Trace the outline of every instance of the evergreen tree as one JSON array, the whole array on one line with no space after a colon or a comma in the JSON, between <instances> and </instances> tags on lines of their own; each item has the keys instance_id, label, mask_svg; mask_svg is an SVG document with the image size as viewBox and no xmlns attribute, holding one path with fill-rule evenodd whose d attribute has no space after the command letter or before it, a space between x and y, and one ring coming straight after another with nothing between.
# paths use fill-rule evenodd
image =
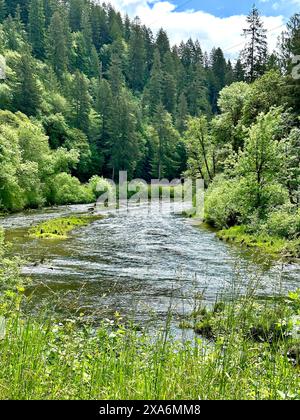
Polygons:
<instances>
[{"instance_id":1,"label":"evergreen tree","mask_svg":"<svg viewBox=\"0 0 300 420\"><path fill-rule=\"evenodd\" d=\"M232 66L232 64L230 60L227 63L227 67L225 77L225 85L229 85L233 83L235 81L234 70Z\"/></svg>"},{"instance_id":2,"label":"evergreen tree","mask_svg":"<svg viewBox=\"0 0 300 420\"><path fill-rule=\"evenodd\" d=\"M44 57L45 49L45 22L44 7L43 0L31 0L29 7L28 27L29 37L30 42L32 46L33 53L36 57L40 59Z\"/></svg>"},{"instance_id":3,"label":"evergreen tree","mask_svg":"<svg viewBox=\"0 0 300 420\"><path fill-rule=\"evenodd\" d=\"M67 69L68 59L67 42L64 29L64 24L61 18L59 13L56 11L52 16L48 32L47 52L47 56L57 76L61 77L66 70Z\"/></svg>"},{"instance_id":4,"label":"evergreen tree","mask_svg":"<svg viewBox=\"0 0 300 420\"><path fill-rule=\"evenodd\" d=\"M249 14L247 18L248 28L243 29L243 33L246 39L249 39L244 49L241 54L242 59L246 74L246 79L252 82L258 77L262 75L264 71L266 66L267 56L267 36L258 9L254 6Z\"/></svg>"},{"instance_id":5,"label":"evergreen tree","mask_svg":"<svg viewBox=\"0 0 300 420\"><path fill-rule=\"evenodd\" d=\"M154 159L152 163L152 174L159 179L165 178L172 179L178 175L178 169L180 165L178 153L179 134L175 128L174 128L171 115L167 112L161 104L158 106L154 115L153 126L155 130L153 134L154 138L155 148Z\"/></svg>"},{"instance_id":6,"label":"evergreen tree","mask_svg":"<svg viewBox=\"0 0 300 420\"><path fill-rule=\"evenodd\" d=\"M20 111L29 116L35 116L39 109L41 102L41 93L39 85L37 81L36 75L34 73L34 64L31 56L29 51L22 54L17 64L16 71L16 82L14 92L14 106L16 111Z\"/></svg>"},{"instance_id":7,"label":"evergreen tree","mask_svg":"<svg viewBox=\"0 0 300 420\"><path fill-rule=\"evenodd\" d=\"M118 96L119 95L124 84L124 78L121 66L121 62L120 58L117 54L113 54L108 72L108 79L109 79L113 95Z\"/></svg>"},{"instance_id":8,"label":"evergreen tree","mask_svg":"<svg viewBox=\"0 0 300 420\"><path fill-rule=\"evenodd\" d=\"M170 43L166 32L161 28L158 33L157 36L156 40L155 45L158 50L159 51L161 60L163 60L166 53L170 52Z\"/></svg>"},{"instance_id":9,"label":"evergreen tree","mask_svg":"<svg viewBox=\"0 0 300 420\"><path fill-rule=\"evenodd\" d=\"M112 177L114 180L120 170L125 170L128 172L128 176L132 178L139 156L139 136L135 109L129 96L126 92L124 92L117 97L113 104L112 112L109 120L110 124L109 131L109 135L110 135L108 144L109 148L109 160L108 165L112 172Z\"/></svg>"},{"instance_id":10,"label":"evergreen tree","mask_svg":"<svg viewBox=\"0 0 300 420\"><path fill-rule=\"evenodd\" d=\"M170 114L175 115L176 109L177 90L176 86L176 82L172 74L166 73L165 73L163 77L162 90L162 102L165 108Z\"/></svg>"},{"instance_id":11,"label":"evergreen tree","mask_svg":"<svg viewBox=\"0 0 300 420\"><path fill-rule=\"evenodd\" d=\"M92 30L90 18L90 11L88 6L87 6L83 8L80 26L84 41L87 54L90 54L92 47L93 43L92 42Z\"/></svg>"},{"instance_id":12,"label":"evergreen tree","mask_svg":"<svg viewBox=\"0 0 300 420\"><path fill-rule=\"evenodd\" d=\"M43 0L44 9L45 21L45 25L47 29L49 25L50 24L51 18L54 12L54 1L52 0Z\"/></svg>"},{"instance_id":13,"label":"evergreen tree","mask_svg":"<svg viewBox=\"0 0 300 420\"><path fill-rule=\"evenodd\" d=\"M28 13L29 9L28 7L30 0L6 0L6 4L7 14L12 16L13 17L17 16L16 15L16 14L18 7L20 12L20 17L23 23L27 25L28 19Z\"/></svg>"},{"instance_id":14,"label":"evergreen tree","mask_svg":"<svg viewBox=\"0 0 300 420\"><path fill-rule=\"evenodd\" d=\"M0 24L5 19L7 11L6 4L5 0L0 0Z\"/></svg>"},{"instance_id":15,"label":"evergreen tree","mask_svg":"<svg viewBox=\"0 0 300 420\"><path fill-rule=\"evenodd\" d=\"M81 28L82 18L82 14L84 6L84 1L82 0L70 0L69 3L70 3L69 8L69 23L71 31L76 32L78 32Z\"/></svg>"},{"instance_id":16,"label":"evergreen tree","mask_svg":"<svg viewBox=\"0 0 300 420\"><path fill-rule=\"evenodd\" d=\"M245 79L245 73L244 68L242 64L241 59L238 59L236 62L234 69L234 80L237 82L244 81Z\"/></svg>"},{"instance_id":17,"label":"evergreen tree","mask_svg":"<svg viewBox=\"0 0 300 420\"><path fill-rule=\"evenodd\" d=\"M136 91L140 91L143 89L145 81L146 59L146 54L142 30L139 21L135 19L132 29L129 41L128 64L127 75L129 82L130 87Z\"/></svg>"},{"instance_id":18,"label":"evergreen tree","mask_svg":"<svg viewBox=\"0 0 300 420\"><path fill-rule=\"evenodd\" d=\"M126 42L129 42L131 34L131 24L129 16L126 13L124 23L124 38Z\"/></svg>"},{"instance_id":19,"label":"evergreen tree","mask_svg":"<svg viewBox=\"0 0 300 420\"><path fill-rule=\"evenodd\" d=\"M299 60L296 58L300 56L300 13L296 13L290 20L287 25L287 30L283 34L281 42L282 63L287 75L286 77L287 85L287 99L290 105L295 109L296 113L300 114L300 85L299 81L300 75Z\"/></svg>"},{"instance_id":20,"label":"evergreen tree","mask_svg":"<svg viewBox=\"0 0 300 420\"><path fill-rule=\"evenodd\" d=\"M89 124L89 115L90 111L91 99L88 91L89 87L87 78L83 74L76 70L72 83L71 90L72 110L74 126L79 129L88 134Z\"/></svg>"},{"instance_id":21,"label":"evergreen tree","mask_svg":"<svg viewBox=\"0 0 300 420\"><path fill-rule=\"evenodd\" d=\"M154 55L154 60L150 78L147 88L146 97L146 101L149 107L149 112L152 116L156 112L157 106L161 104L162 100L162 88L163 76L161 66L160 55L159 50L156 49Z\"/></svg>"},{"instance_id":22,"label":"evergreen tree","mask_svg":"<svg viewBox=\"0 0 300 420\"><path fill-rule=\"evenodd\" d=\"M178 108L177 112L176 125L180 133L183 133L186 129L186 125L188 117L188 106L185 94L181 93L179 100Z\"/></svg>"}]
</instances>

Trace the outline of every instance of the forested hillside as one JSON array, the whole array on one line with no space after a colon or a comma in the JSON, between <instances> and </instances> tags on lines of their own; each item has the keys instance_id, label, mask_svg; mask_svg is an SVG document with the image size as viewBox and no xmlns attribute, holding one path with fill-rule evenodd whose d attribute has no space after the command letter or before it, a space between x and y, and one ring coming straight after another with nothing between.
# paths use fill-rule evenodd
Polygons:
<instances>
[{"instance_id":1,"label":"forested hillside","mask_svg":"<svg viewBox=\"0 0 300 420\"><path fill-rule=\"evenodd\" d=\"M5 75L0 82L0 207L7 211L44 205L92 201L95 197L96 175L117 179L118 170L127 170L130 178L174 178L185 174L203 178L208 189L207 220L220 228L240 224L254 224L272 214L268 230L277 230L282 211L299 220L300 109L299 80L292 76L292 57L300 53L300 14L292 17L279 43L278 52L270 55L267 48L267 35L257 10L253 9L245 22L244 36L248 42L239 59L229 62L219 47L207 52L202 50L200 41L189 40L173 47L164 29L154 34L138 20L123 17L109 5L101 5L85 0L0 0L0 52L6 59Z\"/></svg>"}]
</instances>

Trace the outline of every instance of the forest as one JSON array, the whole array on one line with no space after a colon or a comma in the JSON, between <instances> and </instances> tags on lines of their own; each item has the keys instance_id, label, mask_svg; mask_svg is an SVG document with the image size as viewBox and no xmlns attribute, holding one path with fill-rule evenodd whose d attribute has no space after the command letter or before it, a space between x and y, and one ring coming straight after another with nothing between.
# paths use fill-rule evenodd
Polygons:
<instances>
[{"instance_id":1,"label":"forest","mask_svg":"<svg viewBox=\"0 0 300 420\"><path fill-rule=\"evenodd\" d=\"M275 51L271 51L262 14L254 5L245 20L241 41L246 44L232 61L217 44L210 52L203 49L201 40L190 39L174 46L163 27L156 34L138 18L132 19L105 3L88 0L0 0L0 395L0 399L175 399L299 399L300 333L300 289L295 290L299 283L300 233L300 12L293 15L284 27ZM142 179L149 183L153 179L203 179L205 188L205 222L172 214L149 215L143 206L135 213L99 213L90 205L109 187L108 178L118 182L119 171L127 171L129 180ZM237 242L244 246L232 246L226 242Z\"/></svg>"},{"instance_id":2,"label":"forest","mask_svg":"<svg viewBox=\"0 0 300 420\"><path fill-rule=\"evenodd\" d=\"M90 202L94 200L97 177L115 178L120 170L127 170L130 178L169 178L190 176L203 178L208 189L206 208L207 220L219 228L245 224L256 230L261 221L268 233L293 238L299 231L299 179L300 175L299 80L292 77L294 56L300 55L300 15L296 14L290 20L278 43L278 52L268 53L267 34L257 9L252 9L245 23L244 36L248 42L235 63L226 59L220 47L208 52L202 50L200 42L191 40L171 47L166 31L162 29L155 35L137 19L124 18L108 4L99 5L85 0L60 1L56 0L0 0L0 52L5 60L5 75L0 82L1 178L0 205L2 210L13 211L46 205Z\"/></svg>"}]
</instances>

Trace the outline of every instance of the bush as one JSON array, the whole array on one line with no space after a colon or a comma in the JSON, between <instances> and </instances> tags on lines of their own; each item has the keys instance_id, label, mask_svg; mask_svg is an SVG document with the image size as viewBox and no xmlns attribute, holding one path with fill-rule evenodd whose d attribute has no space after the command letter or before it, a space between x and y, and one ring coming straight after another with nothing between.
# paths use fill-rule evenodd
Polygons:
<instances>
[{"instance_id":1,"label":"bush","mask_svg":"<svg viewBox=\"0 0 300 420\"><path fill-rule=\"evenodd\" d=\"M90 191L93 195L94 199L95 200L101 196L103 194L107 192L110 194L114 193L113 192L113 186L109 183L110 182L102 177L97 176L93 176L90 180L88 184L88 187Z\"/></svg>"},{"instance_id":2,"label":"bush","mask_svg":"<svg viewBox=\"0 0 300 420\"><path fill-rule=\"evenodd\" d=\"M276 236L288 239L294 239L300 237L300 209L296 212L289 211L285 209L281 209L276 211L275 211L270 214L266 223L264 226L268 233L273 236Z\"/></svg>"},{"instance_id":3,"label":"bush","mask_svg":"<svg viewBox=\"0 0 300 420\"><path fill-rule=\"evenodd\" d=\"M218 228L218 229L227 228L239 223L240 213L237 197L237 194L239 186L237 180L226 180L220 177L215 179L215 180L208 189L205 200L205 218L208 223Z\"/></svg>"},{"instance_id":4,"label":"bush","mask_svg":"<svg viewBox=\"0 0 300 420\"><path fill-rule=\"evenodd\" d=\"M60 205L68 204L85 203L89 203L93 201L94 197L91 190L88 186L82 185L78 179L64 172L58 174L54 176L51 182L52 189L51 198L52 203Z\"/></svg>"}]
</instances>

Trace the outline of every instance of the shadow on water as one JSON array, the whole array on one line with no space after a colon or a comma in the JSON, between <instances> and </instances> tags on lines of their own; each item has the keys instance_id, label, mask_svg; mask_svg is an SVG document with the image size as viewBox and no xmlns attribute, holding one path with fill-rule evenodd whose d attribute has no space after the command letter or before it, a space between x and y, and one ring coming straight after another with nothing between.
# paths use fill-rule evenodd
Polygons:
<instances>
[{"instance_id":1,"label":"shadow on water","mask_svg":"<svg viewBox=\"0 0 300 420\"><path fill-rule=\"evenodd\" d=\"M82 206L67 206L5 217L0 222L6 230L6 240L12 243L12 253L22 256L27 262L23 269L23 275L31 278L31 284L26 293L32 297L30 307L33 312L47 303L56 312L64 314L84 313L86 317L92 317L96 320L111 316L115 311L144 324L154 317L160 320L164 319L171 303L174 312L179 316L191 309L194 294L205 292L205 302L212 303L232 282L233 278L239 277L239 288L246 287L252 277L259 275L261 279L258 294L264 296L273 296L280 290L285 291L299 287L300 269L298 265L283 266L267 259L253 258L253 254L237 247L226 244L218 240L214 233L203 227L196 227L187 219L182 218L168 212L150 211L147 206L133 207L128 214L124 211L107 218L99 220L71 234L68 239L63 241L30 239L27 235L27 228L51 218L66 216L72 213L87 214L88 206Z\"/></svg>"}]
</instances>

